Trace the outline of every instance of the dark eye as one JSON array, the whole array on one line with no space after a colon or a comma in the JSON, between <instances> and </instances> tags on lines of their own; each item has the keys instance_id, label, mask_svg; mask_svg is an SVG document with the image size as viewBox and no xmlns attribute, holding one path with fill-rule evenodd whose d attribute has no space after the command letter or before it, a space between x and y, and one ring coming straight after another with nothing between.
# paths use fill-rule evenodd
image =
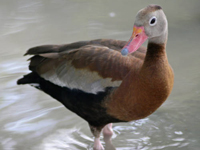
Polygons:
<instances>
[{"instance_id":1,"label":"dark eye","mask_svg":"<svg viewBox=\"0 0 200 150\"><path fill-rule=\"evenodd\" d=\"M157 18L155 16L153 17L149 20L149 24L150 26L154 26L157 22Z\"/></svg>"},{"instance_id":2,"label":"dark eye","mask_svg":"<svg viewBox=\"0 0 200 150\"><path fill-rule=\"evenodd\" d=\"M156 20L157 19L153 18L150 23L150 24L154 24Z\"/></svg>"}]
</instances>

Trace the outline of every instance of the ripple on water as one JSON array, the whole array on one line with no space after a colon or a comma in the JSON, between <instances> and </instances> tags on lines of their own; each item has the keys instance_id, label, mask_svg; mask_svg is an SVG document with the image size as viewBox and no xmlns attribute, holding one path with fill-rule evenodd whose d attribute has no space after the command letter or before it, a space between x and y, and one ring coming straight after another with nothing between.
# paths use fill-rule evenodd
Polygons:
<instances>
[{"instance_id":1,"label":"ripple on water","mask_svg":"<svg viewBox=\"0 0 200 150\"><path fill-rule=\"evenodd\" d=\"M76 140L78 135L77 132L80 129L75 128L69 129L60 129L53 133L47 137L43 139L39 145L35 147L35 149L40 150L53 150L68 149L72 150L83 149L87 149L88 146L88 142L82 141L84 142L79 142L82 140ZM82 136L84 140L88 140L91 141L91 139L85 135L83 136Z\"/></svg>"}]
</instances>

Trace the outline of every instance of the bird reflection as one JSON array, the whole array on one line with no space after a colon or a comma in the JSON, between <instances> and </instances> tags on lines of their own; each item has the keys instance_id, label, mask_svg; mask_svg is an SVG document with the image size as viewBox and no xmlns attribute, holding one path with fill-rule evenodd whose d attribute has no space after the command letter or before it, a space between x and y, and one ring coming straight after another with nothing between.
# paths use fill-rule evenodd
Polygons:
<instances>
[{"instance_id":1,"label":"bird reflection","mask_svg":"<svg viewBox=\"0 0 200 150\"><path fill-rule=\"evenodd\" d=\"M116 149L112 143L111 138L113 136L105 135L103 141L104 139L105 145L105 150L116 150Z\"/></svg>"}]
</instances>

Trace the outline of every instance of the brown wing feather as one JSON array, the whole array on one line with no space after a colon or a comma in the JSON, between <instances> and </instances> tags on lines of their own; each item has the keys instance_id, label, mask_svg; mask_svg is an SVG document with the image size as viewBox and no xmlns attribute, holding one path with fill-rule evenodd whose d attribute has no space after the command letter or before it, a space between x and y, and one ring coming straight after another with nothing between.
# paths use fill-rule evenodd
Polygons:
<instances>
[{"instance_id":1,"label":"brown wing feather","mask_svg":"<svg viewBox=\"0 0 200 150\"><path fill-rule=\"evenodd\" d=\"M121 55L120 51L127 42L115 40L92 40L94 41L89 41L73 43L68 45L53 46L48 46L36 47L29 50L26 54L35 54L37 55L31 58L30 69L36 72L44 78L52 82L61 86L65 86L73 88L78 88L83 90L88 89L87 92L92 92L94 93L108 86L119 86L119 85L123 79L131 69L136 69L140 67L143 62L143 58L145 57L145 50L142 48L133 54L125 57ZM56 57L45 57L46 55L56 53ZM116 48L112 50L110 47Z\"/></svg>"}]
</instances>

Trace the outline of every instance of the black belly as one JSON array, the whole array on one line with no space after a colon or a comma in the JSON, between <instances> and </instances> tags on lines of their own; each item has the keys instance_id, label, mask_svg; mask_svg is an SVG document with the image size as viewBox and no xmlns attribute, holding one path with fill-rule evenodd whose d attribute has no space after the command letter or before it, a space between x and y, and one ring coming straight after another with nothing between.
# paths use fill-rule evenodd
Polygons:
<instances>
[{"instance_id":1,"label":"black belly","mask_svg":"<svg viewBox=\"0 0 200 150\"><path fill-rule=\"evenodd\" d=\"M123 121L113 117L108 114L107 115L106 109L103 105L105 98L113 89L112 87L107 87L104 92L99 92L96 94L91 93L87 93L81 90L75 89L70 89L66 87L61 87L50 82L42 78L38 75L35 73L30 73L23 78L19 80L18 79L18 84L38 83L40 85L36 88L38 88L54 98L63 104L64 106L84 119L91 125L97 127L103 126L109 123L113 122L125 122Z\"/></svg>"}]
</instances>

